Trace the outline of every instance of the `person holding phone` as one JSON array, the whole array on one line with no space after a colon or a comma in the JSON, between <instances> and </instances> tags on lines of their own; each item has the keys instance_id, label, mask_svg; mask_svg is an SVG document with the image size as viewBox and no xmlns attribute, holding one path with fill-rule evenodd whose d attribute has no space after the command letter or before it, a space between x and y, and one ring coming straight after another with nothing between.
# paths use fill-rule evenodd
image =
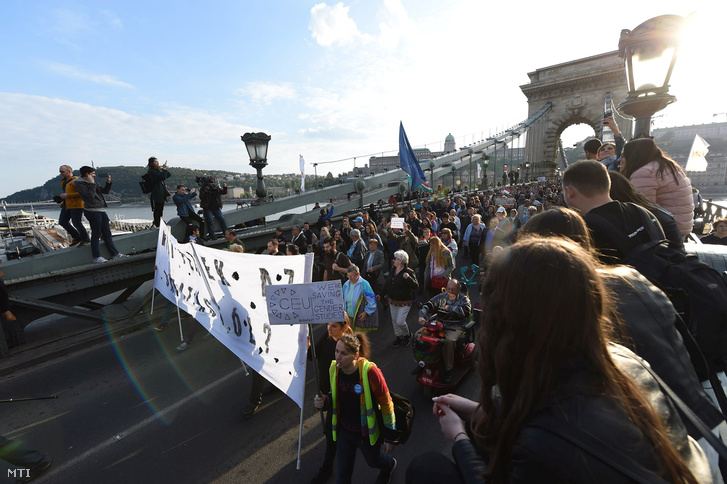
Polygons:
<instances>
[{"instance_id":1,"label":"person holding phone","mask_svg":"<svg viewBox=\"0 0 727 484\"><path fill-rule=\"evenodd\" d=\"M163 215L164 205L170 193L167 188L164 181L172 175L167 170L167 162L160 166L158 159L155 157L150 157L148 161L148 170L147 175L152 187L150 195L150 202L153 215L153 226L158 228Z\"/></svg>"},{"instance_id":2,"label":"person holding phone","mask_svg":"<svg viewBox=\"0 0 727 484\"><path fill-rule=\"evenodd\" d=\"M95 168L83 165L80 169L81 178L75 180L75 186L84 203L84 214L91 227L91 249L94 263L104 263L108 260L100 255L100 239L103 238L106 245L110 251L114 260L128 256L120 253L114 245L110 228L110 221L106 211L107 204L104 195L111 190L111 176L107 174L105 186L101 188L95 181Z\"/></svg>"}]
</instances>

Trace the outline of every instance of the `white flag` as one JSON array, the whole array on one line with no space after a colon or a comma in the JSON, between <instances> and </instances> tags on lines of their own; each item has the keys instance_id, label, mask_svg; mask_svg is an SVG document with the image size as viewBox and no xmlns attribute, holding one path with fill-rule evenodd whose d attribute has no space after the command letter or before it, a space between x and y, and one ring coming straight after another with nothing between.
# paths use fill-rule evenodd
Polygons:
<instances>
[{"instance_id":1,"label":"white flag","mask_svg":"<svg viewBox=\"0 0 727 484\"><path fill-rule=\"evenodd\" d=\"M695 137L690 153L686 166L686 171L706 172L707 168L706 154L710 151L708 149L709 145L702 137L697 134Z\"/></svg>"},{"instance_id":2,"label":"white flag","mask_svg":"<svg viewBox=\"0 0 727 484\"><path fill-rule=\"evenodd\" d=\"M305 161L302 155L299 155L299 163L301 175L301 185L300 189L301 193L306 191L305 190Z\"/></svg>"},{"instance_id":3,"label":"white flag","mask_svg":"<svg viewBox=\"0 0 727 484\"><path fill-rule=\"evenodd\" d=\"M235 253L192 244L179 244L162 223L160 228L156 254L154 286L162 295L185 311L246 364L272 383L302 407L305 382L305 362L307 347L307 329L304 324L270 326L264 286L311 282L312 260L311 255L282 257Z\"/></svg>"}]
</instances>

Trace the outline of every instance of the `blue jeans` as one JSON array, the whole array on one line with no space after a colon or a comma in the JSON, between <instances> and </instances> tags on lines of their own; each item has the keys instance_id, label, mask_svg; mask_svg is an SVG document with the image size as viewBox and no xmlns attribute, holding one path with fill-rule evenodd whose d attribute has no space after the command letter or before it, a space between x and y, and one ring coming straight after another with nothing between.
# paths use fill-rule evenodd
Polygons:
<instances>
[{"instance_id":1,"label":"blue jeans","mask_svg":"<svg viewBox=\"0 0 727 484\"><path fill-rule=\"evenodd\" d=\"M217 208L218 209L204 209L204 213L205 223L208 229L209 237L215 237L214 224L214 219L217 219L220 225L223 232L227 230L226 222L222 213L221 209Z\"/></svg>"},{"instance_id":2,"label":"blue jeans","mask_svg":"<svg viewBox=\"0 0 727 484\"><path fill-rule=\"evenodd\" d=\"M91 240L91 245L92 255L94 259L100 257L100 238L103 238L113 257L114 256L119 253L113 242L110 227L110 222L106 212L100 212L84 210L84 214L89 222L92 231Z\"/></svg>"},{"instance_id":3,"label":"blue jeans","mask_svg":"<svg viewBox=\"0 0 727 484\"><path fill-rule=\"evenodd\" d=\"M62 206L59 218L59 223L68 233L74 241L88 241L89 239L88 233L82 223L82 218L84 210L82 208L74 209L68 209Z\"/></svg>"},{"instance_id":4,"label":"blue jeans","mask_svg":"<svg viewBox=\"0 0 727 484\"><path fill-rule=\"evenodd\" d=\"M392 470L394 463L393 458L389 455L383 453L381 450L382 437L374 446L369 445L368 437L365 443L361 434L342 429L339 429L336 436L337 474L336 480L337 484L346 484L351 483L356 454L356 448L360 449L367 463L371 467L383 470Z\"/></svg>"}]
</instances>

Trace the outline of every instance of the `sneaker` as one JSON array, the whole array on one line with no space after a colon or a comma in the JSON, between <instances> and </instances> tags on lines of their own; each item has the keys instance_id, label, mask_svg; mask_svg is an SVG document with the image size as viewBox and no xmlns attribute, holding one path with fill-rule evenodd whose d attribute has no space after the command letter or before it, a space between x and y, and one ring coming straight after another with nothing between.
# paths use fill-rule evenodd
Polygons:
<instances>
[{"instance_id":1,"label":"sneaker","mask_svg":"<svg viewBox=\"0 0 727 484\"><path fill-rule=\"evenodd\" d=\"M18 483L22 483L30 481L41 475L47 471L50 467L52 463L52 458L48 455L44 453L41 463L33 467L29 468L27 472L22 476L15 481Z\"/></svg>"},{"instance_id":2,"label":"sneaker","mask_svg":"<svg viewBox=\"0 0 727 484\"><path fill-rule=\"evenodd\" d=\"M396 337L396 339L392 342L391 346L396 348L401 346L402 344L402 337Z\"/></svg>"},{"instance_id":3,"label":"sneaker","mask_svg":"<svg viewBox=\"0 0 727 484\"><path fill-rule=\"evenodd\" d=\"M112 257L112 260L116 260L129 257L129 256L124 254L118 253Z\"/></svg>"},{"instance_id":4,"label":"sneaker","mask_svg":"<svg viewBox=\"0 0 727 484\"><path fill-rule=\"evenodd\" d=\"M177 350L182 351L183 351L189 348L190 346L191 345L186 342L183 342L183 343L178 346L177 345Z\"/></svg>"},{"instance_id":5,"label":"sneaker","mask_svg":"<svg viewBox=\"0 0 727 484\"><path fill-rule=\"evenodd\" d=\"M332 470L328 469L320 468L317 474L311 479L310 484L323 484L328 481L328 480L332 474Z\"/></svg>"},{"instance_id":6,"label":"sneaker","mask_svg":"<svg viewBox=\"0 0 727 484\"><path fill-rule=\"evenodd\" d=\"M81 240L74 240L76 239L72 240L70 244L69 243L69 247L73 247L78 246L81 242Z\"/></svg>"},{"instance_id":7,"label":"sneaker","mask_svg":"<svg viewBox=\"0 0 727 484\"><path fill-rule=\"evenodd\" d=\"M406 347L409 346L411 339L411 334L402 337L402 341L400 346Z\"/></svg>"},{"instance_id":8,"label":"sneaker","mask_svg":"<svg viewBox=\"0 0 727 484\"><path fill-rule=\"evenodd\" d=\"M393 465L390 471L385 471L381 470L376 480L376 484L389 484L391 480L391 476L395 469L397 465L397 460L393 457Z\"/></svg>"},{"instance_id":9,"label":"sneaker","mask_svg":"<svg viewBox=\"0 0 727 484\"><path fill-rule=\"evenodd\" d=\"M80 241L77 246L78 247L83 247L88 246L91 244L90 240L83 240L85 241Z\"/></svg>"},{"instance_id":10,"label":"sneaker","mask_svg":"<svg viewBox=\"0 0 727 484\"><path fill-rule=\"evenodd\" d=\"M93 262L98 264L99 263L104 263L108 262L108 260L102 257L96 257Z\"/></svg>"},{"instance_id":11,"label":"sneaker","mask_svg":"<svg viewBox=\"0 0 727 484\"><path fill-rule=\"evenodd\" d=\"M212 337L212 334L209 332L203 336L202 339L202 340L206 340Z\"/></svg>"},{"instance_id":12,"label":"sneaker","mask_svg":"<svg viewBox=\"0 0 727 484\"><path fill-rule=\"evenodd\" d=\"M165 330L168 326L168 323L163 323L153 327L155 330L160 332Z\"/></svg>"}]
</instances>

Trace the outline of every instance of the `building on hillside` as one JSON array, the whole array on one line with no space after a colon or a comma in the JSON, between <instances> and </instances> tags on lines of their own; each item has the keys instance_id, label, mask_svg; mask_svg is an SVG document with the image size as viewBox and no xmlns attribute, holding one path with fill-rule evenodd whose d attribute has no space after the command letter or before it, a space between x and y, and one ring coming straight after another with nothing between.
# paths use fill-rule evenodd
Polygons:
<instances>
[{"instance_id":1,"label":"building on hillside","mask_svg":"<svg viewBox=\"0 0 727 484\"><path fill-rule=\"evenodd\" d=\"M244 198L246 197L246 193L244 188L240 187L228 187L228 192L227 197L236 199L237 198Z\"/></svg>"}]
</instances>

